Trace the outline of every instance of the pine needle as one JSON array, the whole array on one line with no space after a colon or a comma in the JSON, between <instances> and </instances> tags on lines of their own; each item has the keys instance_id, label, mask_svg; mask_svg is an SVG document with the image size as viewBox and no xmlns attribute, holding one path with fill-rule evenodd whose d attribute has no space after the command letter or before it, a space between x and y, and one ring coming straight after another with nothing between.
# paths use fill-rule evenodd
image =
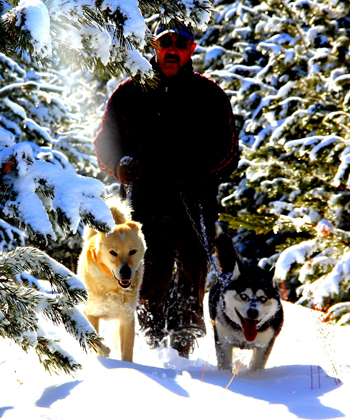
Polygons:
<instances>
[{"instance_id":1,"label":"pine needle","mask_svg":"<svg viewBox=\"0 0 350 420\"><path fill-rule=\"evenodd\" d=\"M203 383L203 381L206 369L208 364L208 360L207 360L205 365L204 368L201 380L201 383Z\"/></svg>"},{"instance_id":2,"label":"pine needle","mask_svg":"<svg viewBox=\"0 0 350 420\"><path fill-rule=\"evenodd\" d=\"M237 374L240 367L244 359L244 357L243 357L235 371L230 381L218 399L214 405L212 409L213 410L216 406L224 394L231 384L236 375Z\"/></svg>"},{"instance_id":3,"label":"pine needle","mask_svg":"<svg viewBox=\"0 0 350 420\"><path fill-rule=\"evenodd\" d=\"M211 349L209 349L209 351L206 363L204 367L203 374L202 373L201 383L203 383L204 376L205 374L209 359L211 351ZM212 320L211 319L212 327L212 331L214 331L214 326L216 322L217 321Z\"/></svg>"}]
</instances>

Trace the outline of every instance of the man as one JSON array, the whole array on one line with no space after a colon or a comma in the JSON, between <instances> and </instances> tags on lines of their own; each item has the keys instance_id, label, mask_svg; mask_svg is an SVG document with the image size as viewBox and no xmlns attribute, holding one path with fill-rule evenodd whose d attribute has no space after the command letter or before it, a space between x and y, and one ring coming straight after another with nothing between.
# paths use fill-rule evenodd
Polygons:
<instances>
[{"instance_id":1,"label":"man","mask_svg":"<svg viewBox=\"0 0 350 420\"><path fill-rule=\"evenodd\" d=\"M212 247L218 213L216 196L219 183L235 169L238 159L238 143L235 133L231 105L225 93L212 81L193 71L191 58L196 46L191 28L173 19L168 25L158 24L155 36L155 55L151 60L157 83L155 87L146 89L130 79L120 84L111 96L104 115L100 132L95 140L95 146L100 167L128 188L133 211L133 218L142 223L147 245L145 260L145 270L138 311L139 322L150 345L156 347L164 344L166 337L170 334L170 345L178 351L180 356L187 357L193 349L196 338L204 335L203 302L207 269L206 250L198 236L200 230L200 204L202 208L209 243L208 247Z\"/></svg>"}]
</instances>

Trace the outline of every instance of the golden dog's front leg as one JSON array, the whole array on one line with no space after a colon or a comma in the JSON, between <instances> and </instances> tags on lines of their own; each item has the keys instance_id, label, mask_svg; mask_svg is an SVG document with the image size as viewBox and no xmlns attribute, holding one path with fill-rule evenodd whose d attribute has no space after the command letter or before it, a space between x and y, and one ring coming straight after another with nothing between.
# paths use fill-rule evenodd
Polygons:
<instances>
[{"instance_id":1,"label":"golden dog's front leg","mask_svg":"<svg viewBox=\"0 0 350 420\"><path fill-rule=\"evenodd\" d=\"M98 335L99 332L99 322L100 318L98 317L93 316L85 313L86 316L91 324L95 330Z\"/></svg>"},{"instance_id":2,"label":"golden dog's front leg","mask_svg":"<svg viewBox=\"0 0 350 420\"><path fill-rule=\"evenodd\" d=\"M102 344L102 345L95 348L95 353L96 351L97 356L102 357L109 357L110 351L110 349L106 346ZM100 319L101 318L86 314L85 314L91 324L95 330L98 335L99 332L99 325Z\"/></svg>"},{"instance_id":3,"label":"golden dog's front leg","mask_svg":"<svg viewBox=\"0 0 350 420\"><path fill-rule=\"evenodd\" d=\"M121 356L122 361L133 362L133 353L135 334L135 323L134 316L131 317L126 319L120 320L119 331L120 340Z\"/></svg>"}]
</instances>

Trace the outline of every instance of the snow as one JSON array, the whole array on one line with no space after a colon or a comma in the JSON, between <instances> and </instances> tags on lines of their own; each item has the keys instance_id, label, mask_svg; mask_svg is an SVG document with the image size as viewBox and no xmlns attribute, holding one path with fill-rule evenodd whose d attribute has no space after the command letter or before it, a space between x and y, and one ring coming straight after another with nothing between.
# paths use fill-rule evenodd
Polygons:
<instances>
[{"instance_id":1,"label":"snow","mask_svg":"<svg viewBox=\"0 0 350 420\"><path fill-rule=\"evenodd\" d=\"M91 0L79 0L62 2L61 0L53 0L48 3L40 0L20 0L19 4L8 13L15 16L16 25L20 27L23 32L30 37L34 51L33 55L43 58L53 56L56 51L65 48L79 54L80 59L84 60L93 58L100 59L105 66L115 60L119 53L126 55L126 67L134 75L140 73L148 76L152 74L151 68L143 55L147 37L148 29L144 18L141 13L138 0L101 0L98 7L100 15L95 18L92 25L87 24L85 20L86 9L96 10L95 2ZM193 17L197 16L196 20L200 29L205 30L212 14L204 10L198 10L198 6L208 6L207 0L181 0L179 8L183 8L185 21L193 24ZM121 33L116 30L118 25L114 25L113 19L103 25L100 18L105 14L110 15L118 14L123 16L123 21L119 28ZM167 16L166 6L162 12ZM121 38L126 42L126 48L123 42L119 42ZM87 43L90 48L85 48Z\"/></svg>"},{"instance_id":2,"label":"snow","mask_svg":"<svg viewBox=\"0 0 350 420\"><path fill-rule=\"evenodd\" d=\"M327 220L323 219L317 224L316 229L318 236L325 238L329 237L333 232L334 231L334 227L332 223Z\"/></svg>"},{"instance_id":3,"label":"snow","mask_svg":"<svg viewBox=\"0 0 350 420\"><path fill-rule=\"evenodd\" d=\"M80 418L91 419L100 418L113 419L125 414L129 418L161 418L172 419L197 417L207 419L222 417L252 419L260 418L279 419L323 419L346 418L350 413L348 401L350 365L348 350L350 342L350 327L331 327L320 320L318 312L284 302L285 324L273 350L265 370L254 372L247 370L249 351L239 351L236 366L243 360L234 379L232 373L217 370L212 330L208 323L208 335L198 340L198 346L189 360L179 358L173 349L149 350L141 334L136 336L134 363L121 362L117 351L112 352L111 358L97 358L92 354L84 354L73 340L66 343L76 350L74 357L84 366L74 377L63 374L59 376L49 376L39 364L35 355L25 353L15 346L4 340L0 342L0 382L1 402L0 415L3 420L26 418L30 419L65 420ZM108 331L107 323L104 331Z\"/></svg>"},{"instance_id":4,"label":"snow","mask_svg":"<svg viewBox=\"0 0 350 420\"><path fill-rule=\"evenodd\" d=\"M67 219L68 228L75 233L83 217L92 215L111 231L114 225L114 220L109 209L101 197L106 195L105 187L100 180L78 175L69 171L64 171L58 166L44 161L34 160L32 150L29 143L24 142L10 147L0 148L0 162L6 162L13 156L17 163L18 177L13 171L4 177L4 181L11 185L15 189L17 194L14 200L8 200L3 210L6 215L16 217L16 210L24 222L36 232L40 232L44 236L49 235L53 238L57 237L52 228L51 223L41 200L35 193L40 182L55 192L51 202L52 207L56 212L61 211Z\"/></svg>"},{"instance_id":5,"label":"snow","mask_svg":"<svg viewBox=\"0 0 350 420\"><path fill-rule=\"evenodd\" d=\"M137 73L141 71L145 74L151 74L152 68L152 67L148 60L143 57L142 56L137 50L133 49L130 48L127 52L126 60L126 64L132 75L136 75Z\"/></svg>"},{"instance_id":6,"label":"snow","mask_svg":"<svg viewBox=\"0 0 350 420\"><path fill-rule=\"evenodd\" d=\"M145 44L144 40L146 33L147 27L138 7L138 0L127 0L129 1L121 0L107 0L105 2L105 6L109 6L113 11L119 8L124 15L128 17L124 25L124 36L128 37L134 35L142 41L141 46L143 48Z\"/></svg>"},{"instance_id":7,"label":"snow","mask_svg":"<svg viewBox=\"0 0 350 420\"><path fill-rule=\"evenodd\" d=\"M215 45L214 46L208 47L206 51L204 63L205 66L208 66L214 62L220 59L223 53L224 54L226 50L222 47Z\"/></svg>"},{"instance_id":8,"label":"snow","mask_svg":"<svg viewBox=\"0 0 350 420\"><path fill-rule=\"evenodd\" d=\"M350 163L350 155L346 155L340 157L341 164L339 165L337 173L334 179L333 184L334 186L338 187L340 186L343 179L346 179L346 176L348 176L348 170ZM347 186L349 186L350 184L350 180L349 178L345 181L347 181Z\"/></svg>"},{"instance_id":9,"label":"snow","mask_svg":"<svg viewBox=\"0 0 350 420\"><path fill-rule=\"evenodd\" d=\"M18 13L17 24L20 27L23 14L25 22L23 29L29 32L32 38L33 46L36 54L40 54L44 48L47 48L49 53L51 53L50 26L50 19L47 7L39 0L21 0L13 12Z\"/></svg>"},{"instance_id":10,"label":"snow","mask_svg":"<svg viewBox=\"0 0 350 420\"><path fill-rule=\"evenodd\" d=\"M74 350L75 359L85 368L73 378L65 375L50 377L39 364L35 354L26 355L8 340L0 342L1 396L0 418L29 418L64 419L75 418L116 417L127 408L131 417L190 418L192 413L202 417L256 418L266 414L269 418L299 418L317 419L347 417L350 411L347 404L349 368L349 327L327 328L314 311L285 303L286 323L264 372L247 372L248 355L244 360L231 384L232 374L217 371L211 326L190 360L181 359L170 349L151 351L139 334L136 339L135 364L119 362L119 352L113 352L110 360L83 354L73 339L66 338L57 349ZM50 147L59 143L48 128L65 113L67 102L40 90L45 88L37 74L28 72L25 80L28 84L11 82L1 89L5 106L26 123L24 134L18 124L3 117L0 129L0 162L6 163L11 156L16 156L18 180L10 173L5 180L16 182L14 189L18 195L2 209L9 214L15 208L33 229L45 235L55 237L42 202L35 194L39 178L56 188L55 199L47 198L48 207L64 210L69 220L67 230L76 231L83 215L93 214L102 224L113 224L110 213L100 197L106 193L98 180L80 178L63 154L42 146L39 154L26 143L15 144L10 128L20 137L39 138ZM265 67L231 64L213 72L230 90L242 103L239 112L246 117L246 132L254 133L249 141L255 150L266 141L285 142L286 133L290 133L285 148L287 152L321 161L328 150L345 141L334 134L318 136L313 131L301 140L299 132L292 134L295 127L306 125L318 104L300 110L303 100L298 95L296 82L288 80L288 73L280 77L280 84L276 85L270 73L278 56L284 64L296 61L299 39L284 32L285 19L270 18L266 13L266 20L260 22L255 29L256 33L267 31L267 40L257 46L271 58ZM320 214L299 216L302 210L283 198L271 202L275 215L289 212L288 219L294 218L293 225L298 232L301 224L316 223L317 241L304 242L288 249L279 255L277 273L281 279L287 278L295 264L301 266L299 279L303 284L303 299L312 293L314 302L321 303L327 297L338 292L342 281L350 277L350 253L336 259L321 253L310 259L321 239L333 234L333 224L326 220L317 221ZM72 19L82 15L81 7L91 0L68 2L54 0L49 3L38 0L21 0L13 12L26 19L24 28L31 33L36 54L46 57L60 42L81 50L84 36L89 38L94 56L99 57L104 64L114 59L110 34L103 28L71 28L51 38L50 17L55 23L72 10ZM350 83L346 66L334 70L323 63L332 52L327 48L317 49L310 48L308 56L310 73L323 73L323 65L331 75L325 85L329 91L341 92ZM139 10L137 0L108 0L100 2L114 10L119 7L127 17L123 30L124 37L136 38L143 47L146 27ZM238 2L221 7L221 17L216 21L233 19L235 14L241 15L233 33L244 38L251 35L252 27L245 13L250 10L255 14L258 6L252 10ZM261 182L261 186L275 188L290 179L280 177L270 181L268 170L252 160L246 174L250 181ZM36 109L25 99L16 103L5 96L24 88L34 88L37 96L58 106L51 111L41 106ZM125 53L127 66L132 74L150 72L149 62L136 50L131 48ZM213 60L222 60L223 65L231 52L216 45L201 50L207 65ZM333 185L350 184L348 177L350 155L343 153ZM0 62L5 64L15 82L25 75L24 69L0 53ZM324 27L318 26L303 30L303 40L312 45ZM334 267L327 275L308 285L309 278L322 266ZM10 241L16 235L24 242L23 233L0 220ZM85 328L85 321L80 312L65 311L81 329ZM332 308L333 313L345 311L344 322L348 322L349 303L340 303ZM61 162L66 169L70 165L71 171L64 174L44 159L51 153L50 161ZM262 92L260 101L250 118L248 112L256 97L256 89ZM300 14L303 4L313 6L318 2L296 1L294 12ZM272 102L280 99L281 112L266 112ZM183 0L189 18L194 4L194 0ZM52 326L41 328L42 335L62 336L51 331ZM71 289L82 287L74 276L68 282ZM65 88L46 84L48 91L62 92ZM294 115L288 115L296 102L302 103ZM204 27L210 15L203 11L201 19ZM242 187L226 199L243 194L244 180ZM270 7L263 2L259 7L268 11ZM331 122L337 113L330 113L327 117ZM236 367L245 353L239 352ZM117 82L113 80L109 84L112 89ZM317 188L310 193L317 197ZM340 385L334 377L343 379Z\"/></svg>"},{"instance_id":11,"label":"snow","mask_svg":"<svg viewBox=\"0 0 350 420\"><path fill-rule=\"evenodd\" d=\"M349 266L350 258L350 252L346 252L338 262L333 269L325 278L321 283L322 287L317 287L315 291L315 301L322 303L324 299L328 296L339 293L340 283L341 285L342 280L346 280L350 278L350 264Z\"/></svg>"},{"instance_id":12,"label":"snow","mask_svg":"<svg viewBox=\"0 0 350 420\"><path fill-rule=\"evenodd\" d=\"M316 249L317 245L315 241L309 240L296 245L291 246L283 251L276 262L275 273L276 278L281 280L285 280L290 269L292 264L296 263L303 264L306 260Z\"/></svg>"}]
</instances>

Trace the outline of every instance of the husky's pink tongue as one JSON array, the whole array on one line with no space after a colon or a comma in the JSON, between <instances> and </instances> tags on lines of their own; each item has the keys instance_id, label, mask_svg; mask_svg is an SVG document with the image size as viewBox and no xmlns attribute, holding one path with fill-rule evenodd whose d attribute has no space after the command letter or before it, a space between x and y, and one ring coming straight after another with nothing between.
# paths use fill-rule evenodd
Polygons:
<instances>
[{"instance_id":1,"label":"husky's pink tongue","mask_svg":"<svg viewBox=\"0 0 350 420\"><path fill-rule=\"evenodd\" d=\"M257 320L245 319L244 320L244 324L243 331L245 339L249 342L251 342L255 340L257 336L257 327L256 329L257 324Z\"/></svg>"}]
</instances>

